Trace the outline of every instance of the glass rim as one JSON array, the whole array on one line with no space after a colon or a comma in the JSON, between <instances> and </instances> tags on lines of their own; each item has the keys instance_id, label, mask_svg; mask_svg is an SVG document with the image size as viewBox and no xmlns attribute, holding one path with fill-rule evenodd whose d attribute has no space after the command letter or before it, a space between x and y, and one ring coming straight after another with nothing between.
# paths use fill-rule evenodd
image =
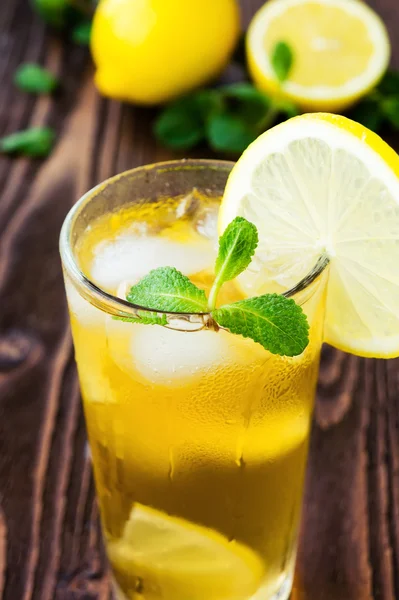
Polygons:
<instances>
[{"instance_id":1,"label":"glass rim","mask_svg":"<svg viewBox=\"0 0 399 600\"><path fill-rule=\"evenodd\" d=\"M158 310L150 307L133 304L100 288L83 273L79 266L70 243L74 221L82 209L97 192L113 184L122 177L143 171L164 168L169 170L194 169L226 170L230 172L235 163L227 160L199 159L183 159L159 162L140 166L127 170L107 179L86 192L71 208L65 218L61 229L59 245L63 266L80 294L93 305L101 310L117 317L128 318L137 318L141 312L163 315L168 319L181 319L191 322L199 322L203 324L212 319L209 312L175 312ZM322 253L310 271L292 287L281 294L287 298L292 298L309 287L325 270L330 262L327 254Z\"/></svg>"}]
</instances>

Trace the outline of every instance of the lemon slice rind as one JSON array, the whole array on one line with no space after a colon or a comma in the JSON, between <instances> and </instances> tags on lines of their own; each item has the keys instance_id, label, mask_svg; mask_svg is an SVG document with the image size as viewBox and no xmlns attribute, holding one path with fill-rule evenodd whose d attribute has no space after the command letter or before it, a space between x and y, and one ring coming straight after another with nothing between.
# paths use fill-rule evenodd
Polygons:
<instances>
[{"instance_id":1,"label":"lemon slice rind","mask_svg":"<svg viewBox=\"0 0 399 600\"><path fill-rule=\"evenodd\" d=\"M258 227L260 242L254 261L256 267L251 269L238 281L246 295L256 295L270 291L283 291L291 288L311 271L319 256L326 252L331 260L326 319L325 339L338 348L361 355L389 358L399 355L399 184L399 156L375 134L358 124L339 116L324 114L312 114L295 118L266 132L247 149L233 170L227 185L219 216L220 234L235 216L240 215L252 220Z\"/></svg>"},{"instance_id":2,"label":"lemon slice rind","mask_svg":"<svg viewBox=\"0 0 399 600\"><path fill-rule=\"evenodd\" d=\"M129 571L131 575L141 579L146 598L161 597L167 600L186 600L187 596L192 600L228 600L235 598L250 597L258 589L264 574L264 568L260 557L248 547L238 542L230 542L221 534L203 526L195 525L181 518L170 516L158 510L136 503L133 507L121 539L108 542L108 552L114 568L123 572Z\"/></svg>"}]
</instances>

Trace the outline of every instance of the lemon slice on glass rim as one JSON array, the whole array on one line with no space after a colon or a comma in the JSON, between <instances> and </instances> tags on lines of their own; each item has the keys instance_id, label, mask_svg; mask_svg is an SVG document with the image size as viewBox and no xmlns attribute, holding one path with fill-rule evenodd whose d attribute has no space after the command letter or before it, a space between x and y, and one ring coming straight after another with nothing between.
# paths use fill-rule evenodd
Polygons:
<instances>
[{"instance_id":1,"label":"lemon slice on glass rim","mask_svg":"<svg viewBox=\"0 0 399 600\"><path fill-rule=\"evenodd\" d=\"M340 349L360 355L387 358L399 356L399 156L378 136L361 125L341 116L320 113L300 116L283 123L264 133L246 150L233 169L228 181L219 214L219 233L239 214L257 225L260 241L253 262L248 271L239 277L239 284L246 295L253 296L272 291L282 292L292 287L311 271L321 255L328 254L330 261L325 332L325 341Z\"/></svg>"},{"instance_id":2,"label":"lemon slice on glass rim","mask_svg":"<svg viewBox=\"0 0 399 600\"><path fill-rule=\"evenodd\" d=\"M252 596L258 588L264 575L263 563L258 555L248 547L238 542L231 542L221 534L205 527L193 524L181 518L170 516L159 510L135 503L120 539L108 542L108 553L115 571L128 572L143 585L143 597L154 600L161 597L166 600L227 600Z\"/></svg>"},{"instance_id":3,"label":"lemon slice on glass rim","mask_svg":"<svg viewBox=\"0 0 399 600\"><path fill-rule=\"evenodd\" d=\"M250 72L257 86L269 93L278 93L279 89L269 58L276 43L283 40L293 49L294 63L288 79L283 86L282 93L300 106L303 110L340 112L352 104L376 85L388 66L390 54L390 44L386 27L378 15L361 0L270 0L257 12L250 25L247 36L247 53Z\"/></svg>"}]
</instances>

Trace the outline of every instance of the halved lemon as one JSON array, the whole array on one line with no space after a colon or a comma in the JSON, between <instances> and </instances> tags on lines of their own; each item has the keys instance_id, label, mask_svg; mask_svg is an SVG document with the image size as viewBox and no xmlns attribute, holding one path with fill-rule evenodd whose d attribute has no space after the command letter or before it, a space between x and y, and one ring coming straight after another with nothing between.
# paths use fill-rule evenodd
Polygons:
<instances>
[{"instance_id":1,"label":"halved lemon","mask_svg":"<svg viewBox=\"0 0 399 600\"><path fill-rule=\"evenodd\" d=\"M230 542L222 535L214 531L137 503L133 508L121 539L108 543L109 557L116 571L126 574L140 582L141 592L146 599L181 600L238 600L252 596L260 585L264 572L262 561L254 551L240 543Z\"/></svg>"},{"instance_id":2,"label":"halved lemon","mask_svg":"<svg viewBox=\"0 0 399 600\"><path fill-rule=\"evenodd\" d=\"M381 138L361 125L340 116L319 113L300 116L283 123L261 135L244 153L231 173L219 214L220 232L239 214L258 226L260 242L250 269L239 280L244 292L251 296L271 291L282 291L291 287L309 272L322 254L327 254L331 261L328 289L325 340L338 348L360 355L389 358L399 356L399 157Z\"/></svg>"},{"instance_id":3,"label":"halved lemon","mask_svg":"<svg viewBox=\"0 0 399 600\"><path fill-rule=\"evenodd\" d=\"M289 78L283 85L281 92L300 106L303 110L340 112L357 100L377 83L388 66L390 55L390 44L385 25L376 13L361 0L271 0L260 9L251 22L247 37L247 53L250 72L256 84L269 93L278 93L279 89L269 58L277 41L286 41L294 51L294 63Z\"/></svg>"}]
</instances>

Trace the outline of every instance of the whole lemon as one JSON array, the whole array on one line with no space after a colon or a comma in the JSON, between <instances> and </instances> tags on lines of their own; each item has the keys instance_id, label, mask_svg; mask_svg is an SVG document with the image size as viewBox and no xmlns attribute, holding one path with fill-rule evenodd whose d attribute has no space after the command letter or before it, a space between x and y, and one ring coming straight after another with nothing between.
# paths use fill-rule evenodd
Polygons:
<instances>
[{"instance_id":1,"label":"whole lemon","mask_svg":"<svg viewBox=\"0 0 399 600\"><path fill-rule=\"evenodd\" d=\"M239 11L236 0L100 0L94 17L91 41L91 49L97 69L95 79L99 91L106 96L148 105L162 103L202 85L217 76L227 64L234 49L240 32Z\"/></svg>"}]
</instances>

